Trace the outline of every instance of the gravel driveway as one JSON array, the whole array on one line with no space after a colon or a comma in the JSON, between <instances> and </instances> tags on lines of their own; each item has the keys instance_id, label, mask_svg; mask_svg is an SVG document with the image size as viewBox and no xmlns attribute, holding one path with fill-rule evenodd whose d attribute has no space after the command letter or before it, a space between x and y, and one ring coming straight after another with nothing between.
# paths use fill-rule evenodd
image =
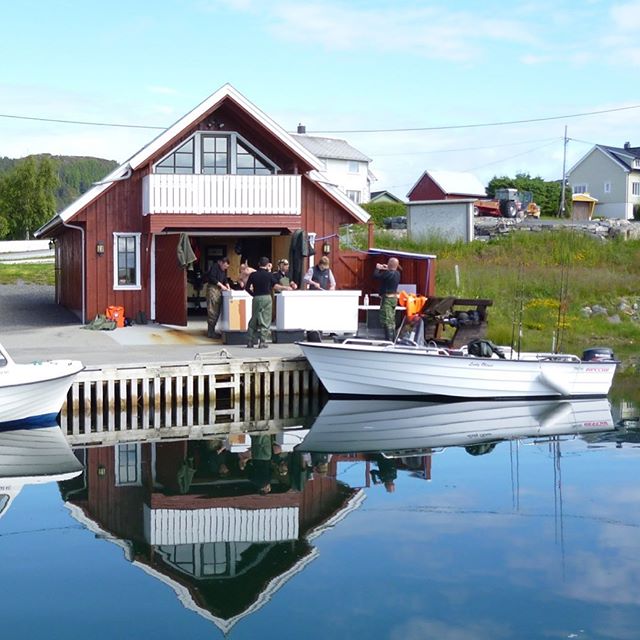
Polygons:
<instances>
[{"instance_id":1,"label":"gravel driveway","mask_svg":"<svg viewBox=\"0 0 640 640\"><path fill-rule=\"evenodd\" d=\"M52 285L23 284L0 284L0 332L4 330L11 330L70 325L80 325L80 320L72 313L54 303L55 290Z\"/></svg>"}]
</instances>

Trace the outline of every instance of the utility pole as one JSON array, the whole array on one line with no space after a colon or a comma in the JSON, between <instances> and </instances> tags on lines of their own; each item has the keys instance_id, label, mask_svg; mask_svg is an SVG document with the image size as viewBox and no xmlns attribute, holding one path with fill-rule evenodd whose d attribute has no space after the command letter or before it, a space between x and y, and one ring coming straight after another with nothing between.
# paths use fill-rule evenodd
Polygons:
<instances>
[{"instance_id":1,"label":"utility pole","mask_svg":"<svg viewBox=\"0 0 640 640\"><path fill-rule=\"evenodd\" d=\"M563 144L564 148L563 153L562 183L561 190L561 195L560 208L558 213L558 217L564 217L566 206L566 154L568 141L567 134L567 125L565 125L564 137Z\"/></svg>"}]
</instances>

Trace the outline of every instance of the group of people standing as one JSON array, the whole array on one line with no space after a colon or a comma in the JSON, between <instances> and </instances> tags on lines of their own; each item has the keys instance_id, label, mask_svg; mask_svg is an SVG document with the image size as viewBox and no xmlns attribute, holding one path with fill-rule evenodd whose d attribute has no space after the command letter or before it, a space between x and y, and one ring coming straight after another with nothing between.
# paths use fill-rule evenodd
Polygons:
<instances>
[{"instance_id":1,"label":"group of people standing","mask_svg":"<svg viewBox=\"0 0 640 640\"><path fill-rule=\"evenodd\" d=\"M266 348L272 317L272 293L295 290L299 287L289 276L289 262L284 257L278 261L276 271L272 273L272 263L268 257L260 257L257 269L250 268L245 260L241 265L239 279L237 284L252 296L252 312L248 327L247 348ZM217 338L221 336L214 331L222 309L222 291L231 289L231 282L227 274L230 262L228 256L222 256L204 273L207 284L207 333L209 338ZM335 290L336 281L330 268L329 259L324 255L316 265L309 269L303 279L304 285L311 290Z\"/></svg>"},{"instance_id":2,"label":"group of people standing","mask_svg":"<svg viewBox=\"0 0 640 640\"><path fill-rule=\"evenodd\" d=\"M249 267L247 262L243 261L240 270L239 286L245 289L252 297L252 315L248 325L247 348L266 348L272 317L272 293L298 289L296 282L289 277L289 261L283 258L278 261L276 271L272 273L272 263L268 257L260 257L257 270ZM373 276L379 283L380 307L379 316L386 340L394 341L396 330L395 316L400 278L400 267L398 258L390 257L386 264L377 263ZM227 273L230 262L226 255L214 262L205 274L207 284L207 314L208 338L220 338L215 329L222 309L222 291L232 289ZM336 281L326 255L319 259L317 264L309 268L303 279L303 284L310 290L336 290Z\"/></svg>"}]
</instances>

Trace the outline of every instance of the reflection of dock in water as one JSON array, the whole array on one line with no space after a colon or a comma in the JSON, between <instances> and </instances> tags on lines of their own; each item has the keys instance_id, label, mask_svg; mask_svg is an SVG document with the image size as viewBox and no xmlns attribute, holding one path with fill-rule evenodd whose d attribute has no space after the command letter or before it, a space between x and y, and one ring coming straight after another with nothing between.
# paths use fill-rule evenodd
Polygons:
<instances>
[{"instance_id":1,"label":"reflection of dock in water","mask_svg":"<svg viewBox=\"0 0 640 640\"><path fill-rule=\"evenodd\" d=\"M121 546L127 559L150 575L171 587L184 605L213 622L224 632L228 632L238 620L263 606L277 590L315 558L318 553L310 541L334 525L362 503L364 493L337 480L331 468L320 474L304 467L302 454L286 452L288 468L286 478L274 467L271 492L265 495L258 493L248 476L234 468L225 476L200 469L204 441L182 440L167 442L128 443L107 447L95 447L77 451L85 458L86 470L82 477L63 485L63 493L74 517L92 531ZM197 469L188 483L184 483L184 462L191 459ZM283 440L274 436L266 436L274 442Z\"/></svg>"}]
</instances>

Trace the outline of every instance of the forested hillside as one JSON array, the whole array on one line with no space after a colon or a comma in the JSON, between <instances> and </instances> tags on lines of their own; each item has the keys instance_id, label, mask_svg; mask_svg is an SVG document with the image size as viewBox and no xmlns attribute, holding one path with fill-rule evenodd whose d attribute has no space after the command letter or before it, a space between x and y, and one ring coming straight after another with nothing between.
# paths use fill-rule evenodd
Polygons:
<instances>
[{"instance_id":1,"label":"forested hillside","mask_svg":"<svg viewBox=\"0 0 640 640\"><path fill-rule=\"evenodd\" d=\"M24 239L32 236L34 232L57 212L62 210L90 188L92 184L102 179L118 166L115 161L91 157L57 156L43 154L16 159L0 156L0 239Z\"/></svg>"},{"instance_id":2,"label":"forested hillside","mask_svg":"<svg viewBox=\"0 0 640 640\"><path fill-rule=\"evenodd\" d=\"M43 153L35 158L50 158L58 176L59 182L55 195L56 201L56 210L59 211L67 206L88 189L93 183L102 179L118 166L117 162L100 158L75 156L55 156ZM0 157L0 177L10 171L24 159L13 159L5 157Z\"/></svg>"}]
</instances>

